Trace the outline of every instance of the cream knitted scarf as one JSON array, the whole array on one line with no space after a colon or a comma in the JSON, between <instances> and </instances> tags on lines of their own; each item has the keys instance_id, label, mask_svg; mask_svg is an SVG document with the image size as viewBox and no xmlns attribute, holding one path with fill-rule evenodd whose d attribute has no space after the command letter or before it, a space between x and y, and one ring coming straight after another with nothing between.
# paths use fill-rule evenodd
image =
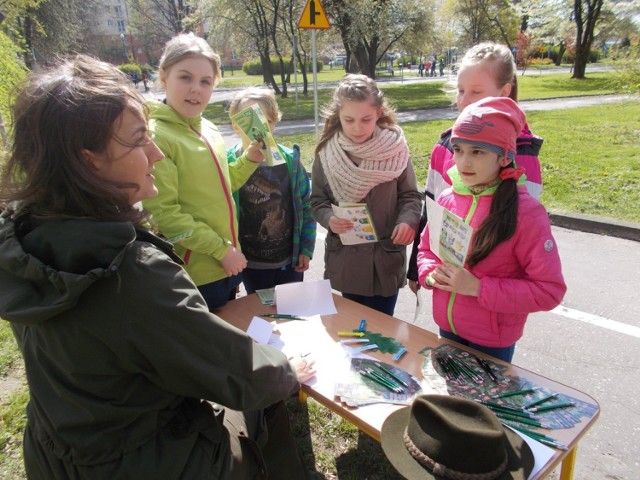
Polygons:
<instances>
[{"instance_id":1,"label":"cream knitted scarf","mask_svg":"<svg viewBox=\"0 0 640 480\"><path fill-rule=\"evenodd\" d=\"M319 157L329 184L335 198L339 202L359 202L363 200L372 188L378 185L395 179L405 170L409 157L409 150L401 128L395 124L384 128L376 126L371 139L360 144L354 143L346 137L342 131L338 131L325 145L321 151Z\"/></svg>"}]
</instances>

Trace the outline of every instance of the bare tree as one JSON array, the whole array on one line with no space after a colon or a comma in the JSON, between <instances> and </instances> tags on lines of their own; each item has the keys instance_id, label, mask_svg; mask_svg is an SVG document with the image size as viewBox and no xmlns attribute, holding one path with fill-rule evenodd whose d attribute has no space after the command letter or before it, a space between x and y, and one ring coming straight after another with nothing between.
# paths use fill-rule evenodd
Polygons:
<instances>
[{"instance_id":1,"label":"bare tree","mask_svg":"<svg viewBox=\"0 0 640 480\"><path fill-rule=\"evenodd\" d=\"M511 8L511 4L503 0L462 0L457 3L456 12L460 19L460 23L464 33L462 42L471 45L487 40L494 40L501 39L507 46L512 47L512 41L522 25L522 17L518 18L515 11Z\"/></svg>"},{"instance_id":2,"label":"bare tree","mask_svg":"<svg viewBox=\"0 0 640 480\"><path fill-rule=\"evenodd\" d=\"M154 59L159 46L163 45L175 35L189 30L188 16L194 11L184 0L128 0L130 24L138 40L142 42L147 58Z\"/></svg>"},{"instance_id":3,"label":"bare tree","mask_svg":"<svg viewBox=\"0 0 640 480\"><path fill-rule=\"evenodd\" d=\"M404 35L413 30L427 27L429 20L433 18L432 3L418 0L354 0L346 3L340 0L331 0L324 5L335 24L340 30L342 40L347 56L346 69L350 72L358 71L375 79L375 67L385 55Z\"/></svg>"}]
</instances>

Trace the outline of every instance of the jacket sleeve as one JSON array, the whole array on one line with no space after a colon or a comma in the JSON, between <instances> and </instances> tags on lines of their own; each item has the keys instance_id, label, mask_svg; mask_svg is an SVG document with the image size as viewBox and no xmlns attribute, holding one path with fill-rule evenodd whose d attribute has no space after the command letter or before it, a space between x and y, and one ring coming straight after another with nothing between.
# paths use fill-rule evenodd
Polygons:
<instances>
[{"instance_id":1,"label":"jacket sleeve","mask_svg":"<svg viewBox=\"0 0 640 480\"><path fill-rule=\"evenodd\" d=\"M451 181L446 172L454 165L453 157L453 153L451 149L450 138L451 131L447 130L442 134L440 139L436 144L432 150L426 184L426 195L433 199L437 199L440 194L451 185Z\"/></svg>"},{"instance_id":2,"label":"jacket sleeve","mask_svg":"<svg viewBox=\"0 0 640 480\"><path fill-rule=\"evenodd\" d=\"M293 164L296 172L295 181L302 205L302 226L300 248L301 253L312 259L315 246L316 236L316 221L313 215L310 201L311 187L308 173L300 160L300 151L298 145L294 145L293 152Z\"/></svg>"},{"instance_id":3,"label":"jacket sleeve","mask_svg":"<svg viewBox=\"0 0 640 480\"><path fill-rule=\"evenodd\" d=\"M156 248L146 247L136 253L137 258L131 272L122 272L123 288L135 288L144 285L135 299L126 305L133 310L126 325L123 347L123 358L134 372L143 372L147 379L159 387L179 395L208 400L236 410L250 410L263 408L294 393L299 387L298 380L285 355L271 346L258 344L243 332L208 311L205 302L184 270Z\"/></svg>"},{"instance_id":4,"label":"jacket sleeve","mask_svg":"<svg viewBox=\"0 0 640 480\"><path fill-rule=\"evenodd\" d=\"M422 232L417 254L417 280L421 287L428 288L425 283L425 279L441 262L439 258L430 250L428 225L425 226Z\"/></svg>"},{"instance_id":5,"label":"jacket sleeve","mask_svg":"<svg viewBox=\"0 0 640 480\"><path fill-rule=\"evenodd\" d=\"M165 159L155 165L156 186L159 192L157 196L143 201L143 205L153 216L153 220L157 225L159 231L173 243L180 242L181 247L211 256L219 260L226 255L230 239L223 238L207 224L195 220L192 215L183 211L181 205L179 195L179 181L178 169L171 156L170 149L162 149L165 154Z\"/></svg>"},{"instance_id":6,"label":"jacket sleeve","mask_svg":"<svg viewBox=\"0 0 640 480\"><path fill-rule=\"evenodd\" d=\"M537 213L532 212L519 216L517 237L513 239L514 253L523 272L521 278L502 278L495 276L486 276L482 277L478 302L487 309L505 313L528 313L551 310L560 304L567 288L561 270L561 263L556 243L552 235L548 217L542 206L538 205Z\"/></svg>"},{"instance_id":7,"label":"jacket sleeve","mask_svg":"<svg viewBox=\"0 0 640 480\"><path fill-rule=\"evenodd\" d=\"M334 215L332 207L333 197L326 179L320 159L316 157L312 166L312 188L310 200L312 211L316 221L326 229L330 231L329 224L329 219Z\"/></svg>"},{"instance_id":8,"label":"jacket sleeve","mask_svg":"<svg viewBox=\"0 0 640 480\"><path fill-rule=\"evenodd\" d=\"M422 202L422 194L418 191L416 178L411 160L410 159L404 171L398 178L398 200L396 224L404 223L408 225L416 231L419 227L421 206Z\"/></svg>"},{"instance_id":9,"label":"jacket sleeve","mask_svg":"<svg viewBox=\"0 0 640 480\"><path fill-rule=\"evenodd\" d=\"M237 158L235 162L229 164L229 172L232 191L235 192L240 189L249 178L256 170L259 167L260 163L250 161L244 153Z\"/></svg>"},{"instance_id":10,"label":"jacket sleeve","mask_svg":"<svg viewBox=\"0 0 640 480\"><path fill-rule=\"evenodd\" d=\"M543 139L532 134L527 123L517 139L515 159L517 166L525 168L527 189L530 195L539 200L543 188L542 173L539 157L539 153L543 143Z\"/></svg>"}]
</instances>

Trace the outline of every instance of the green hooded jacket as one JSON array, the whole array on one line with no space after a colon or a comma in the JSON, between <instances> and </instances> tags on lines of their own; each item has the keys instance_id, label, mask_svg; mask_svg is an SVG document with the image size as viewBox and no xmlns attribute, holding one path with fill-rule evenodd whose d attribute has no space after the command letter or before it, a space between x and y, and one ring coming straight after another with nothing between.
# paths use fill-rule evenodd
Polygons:
<instances>
[{"instance_id":1,"label":"green hooded jacket","mask_svg":"<svg viewBox=\"0 0 640 480\"><path fill-rule=\"evenodd\" d=\"M176 252L183 260L187 271L197 286L204 285L228 277L220 263L230 246L240 249L237 237L238 230L236 208L232 194L242 186L259 165L242 156L230 166L227 162L226 149L223 138L214 124L200 117L186 118L164 103L151 102L152 114L150 125L153 140L165 155L164 159L155 165L156 186L159 192L156 197L143 201L143 205L152 215L159 232L175 245Z\"/></svg>"},{"instance_id":2,"label":"green hooded jacket","mask_svg":"<svg viewBox=\"0 0 640 480\"><path fill-rule=\"evenodd\" d=\"M250 337L208 311L204 301L167 242L129 223L114 223L85 220L50 221L36 226L4 219L0 223L0 317L10 322L25 362L30 398L24 448L26 469L31 479L183 479L225 478L223 472L229 460L229 439L221 418L222 409L214 409L204 399L235 410L259 410L293 394L300 385L284 354L272 347L256 344Z\"/></svg>"}]
</instances>

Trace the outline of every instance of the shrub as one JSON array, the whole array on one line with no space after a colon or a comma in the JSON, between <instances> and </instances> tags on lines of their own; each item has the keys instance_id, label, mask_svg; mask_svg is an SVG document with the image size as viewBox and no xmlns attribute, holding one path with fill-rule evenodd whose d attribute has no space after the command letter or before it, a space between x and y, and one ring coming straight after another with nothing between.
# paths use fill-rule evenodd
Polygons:
<instances>
[{"instance_id":1,"label":"shrub","mask_svg":"<svg viewBox=\"0 0 640 480\"><path fill-rule=\"evenodd\" d=\"M252 59L243 63L242 70L248 75L263 75L262 62L258 59ZM281 69L280 61L278 57L270 57L272 71L274 75L280 75ZM285 72L293 71L291 64L291 57L283 57ZM318 60L317 63L317 71L320 72L323 67L322 61ZM312 71L312 63L307 61L307 71Z\"/></svg>"},{"instance_id":2,"label":"shrub","mask_svg":"<svg viewBox=\"0 0 640 480\"><path fill-rule=\"evenodd\" d=\"M530 65L535 66L547 65L551 65L555 63L554 62L551 58L531 58L530 61Z\"/></svg>"},{"instance_id":3,"label":"shrub","mask_svg":"<svg viewBox=\"0 0 640 480\"><path fill-rule=\"evenodd\" d=\"M611 79L613 84L616 89L626 93L636 94L640 93L640 49L637 48L623 56L618 56L618 60L611 62L615 69Z\"/></svg>"},{"instance_id":4,"label":"shrub","mask_svg":"<svg viewBox=\"0 0 640 480\"><path fill-rule=\"evenodd\" d=\"M0 31L0 78L2 78L2 82L0 82L0 112L6 128L10 119L9 111L10 95L15 85L27 74L27 70L19 54L19 50L11 40L4 32ZM0 140L0 150L2 149Z\"/></svg>"},{"instance_id":5,"label":"shrub","mask_svg":"<svg viewBox=\"0 0 640 480\"><path fill-rule=\"evenodd\" d=\"M137 75L137 78L141 80L142 78L142 69L140 65L132 63L128 64L122 64L118 66L118 69L125 73L131 77L134 77L134 75Z\"/></svg>"}]
</instances>

